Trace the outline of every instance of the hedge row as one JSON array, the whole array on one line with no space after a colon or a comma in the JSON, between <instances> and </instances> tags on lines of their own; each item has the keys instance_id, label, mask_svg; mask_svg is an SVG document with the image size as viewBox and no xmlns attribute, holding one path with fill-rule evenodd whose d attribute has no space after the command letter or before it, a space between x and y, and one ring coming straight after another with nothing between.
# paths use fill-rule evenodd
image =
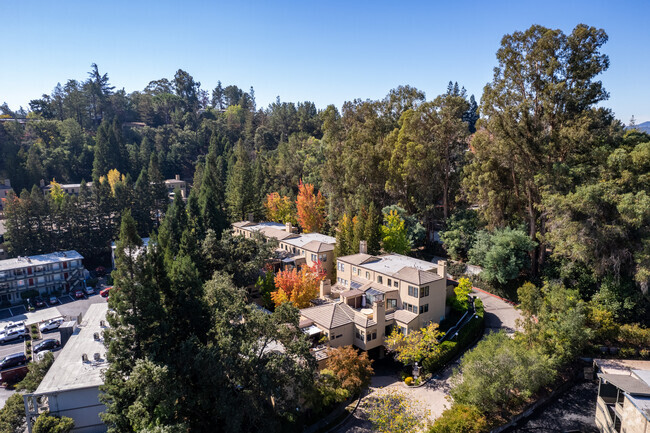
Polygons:
<instances>
[{"instance_id":1,"label":"hedge row","mask_svg":"<svg viewBox=\"0 0 650 433\"><path fill-rule=\"evenodd\" d=\"M425 371L432 374L444 367L449 362L466 349L471 344L483 333L484 325L484 309L482 301L477 297L475 300L476 315L468 323L461 328L456 337L455 341L445 341L440 344L440 352L435 356L429 357L424 359L422 364Z\"/></svg>"}]
</instances>

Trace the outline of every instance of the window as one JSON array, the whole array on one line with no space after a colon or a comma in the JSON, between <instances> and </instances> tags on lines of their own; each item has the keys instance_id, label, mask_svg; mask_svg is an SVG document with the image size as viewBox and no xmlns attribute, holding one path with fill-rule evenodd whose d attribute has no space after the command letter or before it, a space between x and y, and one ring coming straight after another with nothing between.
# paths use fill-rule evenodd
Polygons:
<instances>
[{"instance_id":1,"label":"window","mask_svg":"<svg viewBox=\"0 0 650 433\"><path fill-rule=\"evenodd\" d=\"M418 297L418 288L410 285L408 287L408 294L409 296Z\"/></svg>"},{"instance_id":2,"label":"window","mask_svg":"<svg viewBox=\"0 0 650 433\"><path fill-rule=\"evenodd\" d=\"M395 299L387 299L386 309L396 309L397 307L397 300Z\"/></svg>"},{"instance_id":3,"label":"window","mask_svg":"<svg viewBox=\"0 0 650 433\"><path fill-rule=\"evenodd\" d=\"M380 274L378 277L377 275L377 279L378 283L383 284L383 278Z\"/></svg>"},{"instance_id":4,"label":"window","mask_svg":"<svg viewBox=\"0 0 650 433\"><path fill-rule=\"evenodd\" d=\"M426 286L420 289L420 298L425 297L429 295L429 286Z\"/></svg>"},{"instance_id":5,"label":"window","mask_svg":"<svg viewBox=\"0 0 650 433\"><path fill-rule=\"evenodd\" d=\"M345 271L344 263L340 262L337 262L337 269L340 271Z\"/></svg>"},{"instance_id":6,"label":"window","mask_svg":"<svg viewBox=\"0 0 650 433\"><path fill-rule=\"evenodd\" d=\"M311 261L313 262L317 262L317 255L315 254L311 254Z\"/></svg>"},{"instance_id":7,"label":"window","mask_svg":"<svg viewBox=\"0 0 650 433\"><path fill-rule=\"evenodd\" d=\"M352 273L355 274L357 273L357 268L353 266L352 269Z\"/></svg>"},{"instance_id":8,"label":"window","mask_svg":"<svg viewBox=\"0 0 650 433\"><path fill-rule=\"evenodd\" d=\"M362 337L358 329L355 329L355 337L360 340L362 340Z\"/></svg>"},{"instance_id":9,"label":"window","mask_svg":"<svg viewBox=\"0 0 650 433\"><path fill-rule=\"evenodd\" d=\"M338 334L340 335L336 335L335 338L336 339L343 337L342 336L342 334Z\"/></svg>"},{"instance_id":10,"label":"window","mask_svg":"<svg viewBox=\"0 0 650 433\"><path fill-rule=\"evenodd\" d=\"M390 288L392 285L392 281L389 277L388 279L387 284Z\"/></svg>"},{"instance_id":11,"label":"window","mask_svg":"<svg viewBox=\"0 0 650 433\"><path fill-rule=\"evenodd\" d=\"M394 282L394 287L397 288L398 288L398 282L396 279Z\"/></svg>"},{"instance_id":12,"label":"window","mask_svg":"<svg viewBox=\"0 0 650 433\"><path fill-rule=\"evenodd\" d=\"M321 255L320 256L320 260L323 264L324 263L327 261L327 255L325 254Z\"/></svg>"},{"instance_id":13,"label":"window","mask_svg":"<svg viewBox=\"0 0 650 433\"><path fill-rule=\"evenodd\" d=\"M370 272L366 271L366 279L370 280Z\"/></svg>"},{"instance_id":14,"label":"window","mask_svg":"<svg viewBox=\"0 0 650 433\"><path fill-rule=\"evenodd\" d=\"M376 329L374 332L373 330L371 334L369 331L367 341L371 341L377 338L377 334Z\"/></svg>"}]
</instances>

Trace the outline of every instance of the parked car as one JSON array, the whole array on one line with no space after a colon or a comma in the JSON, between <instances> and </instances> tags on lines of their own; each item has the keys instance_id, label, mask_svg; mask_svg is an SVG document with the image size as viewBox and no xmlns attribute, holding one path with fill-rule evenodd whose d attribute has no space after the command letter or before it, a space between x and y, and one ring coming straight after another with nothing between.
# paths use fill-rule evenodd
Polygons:
<instances>
[{"instance_id":1,"label":"parked car","mask_svg":"<svg viewBox=\"0 0 650 433\"><path fill-rule=\"evenodd\" d=\"M52 331L59 328L62 323L64 322L64 318L56 318L44 323L39 326L39 328L41 332L45 332Z\"/></svg>"},{"instance_id":2,"label":"parked car","mask_svg":"<svg viewBox=\"0 0 650 433\"><path fill-rule=\"evenodd\" d=\"M112 288L113 287L107 287L100 291L100 296L103 297L107 298L109 297L109 293Z\"/></svg>"},{"instance_id":3,"label":"parked car","mask_svg":"<svg viewBox=\"0 0 650 433\"><path fill-rule=\"evenodd\" d=\"M6 332L17 329L24 328L24 322L9 322L2 330L2 332Z\"/></svg>"},{"instance_id":4,"label":"parked car","mask_svg":"<svg viewBox=\"0 0 650 433\"><path fill-rule=\"evenodd\" d=\"M88 295L93 295L95 292L95 288L91 286L86 286L84 290L87 296Z\"/></svg>"},{"instance_id":5,"label":"parked car","mask_svg":"<svg viewBox=\"0 0 650 433\"><path fill-rule=\"evenodd\" d=\"M5 370L3 369L11 368L16 366L23 365L27 363L27 359L24 353L17 353L6 356L0 362L0 369Z\"/></svg>"},{"instance_id":6,"label":"parked car","mask_svg":"<svg viewBox=\"0 0 650 433\"><path fill-rule=\"evenodd\" d=\"M41 342L33 347L33 353L37 354L38 353L45 350L53 350L59 347L61 345L60 344L59 340L53 339L46 339Z\"/></svg>"},{"instance_id":7,"label":"parked car","mask_svg":"<svg viewBox=\"0 0 650 433\"><path fill-rule=\"evenodd\" d=\"M49 304L51 305L55 305L59 302L56 296L51 296L49 299Z\"/></svg>"},{"instance_id":8,"label":"parked car","mask_svg":"<svg viewBox=\"0 0 650 433\"><path fill-rule=\"evenodd\" d=\"M47 353L51 353L51 350L46 349L41 351L40 351L34 355L34 359L38 362L38 361L42 361L45 357Z\"/></svg>"},{"instance_id":9,"label":"parked car","mask_svg":"<svg viewBox=\"0 0 650 433\"><path fill-rule=\"evenodd\" d=\"M34 298L34 302L35 308L40 308L45 306L46 305L45 301L42 297L38 296Z\"/></svg>"},{"instance_id":10,"label":"parked car","mask_svg":"<svg viewBox=\"0 0 650 433\"><path fill-rule=\"evenodd\" d=\"M0 343L6 343L15 340L24 338L28 333L24 326L21 328L15 329L8 331L6 331L0 334Z\"/></svg>"},{"instance_id":11,"label":"parked car","mask_svg":"<svg viewBox=\"0 0 650 433\"><path fill-rule=\"evenodd\" d=\"M85 297L84 292L80 289L73 291L73 295L75 299L82 299Z\"/></svg>"}]
</instances>

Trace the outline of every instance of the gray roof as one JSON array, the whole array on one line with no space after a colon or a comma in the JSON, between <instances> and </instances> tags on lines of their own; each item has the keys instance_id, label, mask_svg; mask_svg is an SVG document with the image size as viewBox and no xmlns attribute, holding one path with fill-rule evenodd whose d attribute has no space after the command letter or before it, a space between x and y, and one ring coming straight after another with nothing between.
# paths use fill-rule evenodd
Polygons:
<instances>
[{"instance_id":1,"label":"gray roof","mask_svg":"<svg viewBox=\"0 0 650 433\"><path fill-rule=\"evenodd\" d=\"M627 395L627 397L630 401L639 411L645 417L648 422L650 422L650 397L643 396L639 396Z\"/></svg>"},{"instance_id":2,"label":"gray roof","mask_svg":"<svg viewBox=\"0 0 650 433\"><path fill-rule=\"evenodd\" d=\"M637 377L643 381L650 386L650 370L649 370L632 369L631 371L632 375Z\"/></svg>"},{"instance_id":3,"label":"gray roof","mask_svg":"<svg viewBox=\"0 0 650 433\"><path fill-rule=\"evenodd\" d=\"M4 260L0 260L0 271L39 265L68 261L78 259L83 259L84 257L76 251L70 250L71 251L58 252L34 256L13 258Z\"/></svg>"},{"instance_id":4,"label":"gray roof","mask_svg":"<svg viewBox=\"0 0 650 433\"><path fill-rule=\"evenodd\" d=\"M301 248L311 252L318 253L332 251L334 250L334 245L314 240L312 240L305 244ZM291 239L286 242L292 244L297 239Z\"/></svg>"},{"instance_id":5,"label":"gray roof","mask_svg":"<svg viewBox=\"0 0 650 433\"><path fill-rule=\"evenodd\" d=\"M284 224L273 222L261 222L257 223L246 221L242 221L231 224L235 227L245 229L252 232L259 232L268 237L272 237L293 246L313 252L320 252L333 251L336 240L334 237L318 233L305 233L299 234L287 232Z\"/></svg>"},{"instance_id":6,"label":"gray roof","mask_svg":"<svg viewBox=\"0 0 650 433\"><path fill-rule=\"evenodd\" d=\"M395 274L394 275L405 281L418 285L427 284L437 280L441 280L441 277L435 273L418 269L413 267L404 267Z\"/></svg>"},{"instance_id":7,"label":"gray roof","mask_svg":"<svg viewBox=\"0 0 650 433\"><path fill-rule=\"evenodd\" d=\"M380 259L371 255L367 254L358 253L353 255L338 257L337 261L338 260L354 265L358 266L362 264L371 259L376 260Z\"/></svg>"},{"instance_id":8,"label":"gray roof","mask_svg":"<svg viewBox=\"0 0 650 433\"><path fill-rule=\"evenodd\" d=\"M630 375L601 373L597 375L602 379L611 384L631 395L650 396L650 386L642 380L636 377Z\"/></svg>"},{"instance_id":9,"label":"gray roof","mask_svg":"<svg viewBox=\"0 0 650 433\"><path fill-rule=\"evenodd\" d=\"M81 324L75 331L61 351L42 381L35 393L39 394L53 392L62 392L70 390L99 386L103 384L102 372L109 366L106 360L106 349L103 342L103 329L100 325L100 321L105 320L109 305L105 302L90 305ZM99 353L100 358L99 362L94 360L94 353ZM87 354L88 361L82 362L82 354ZM101 336L99 340L94 339L95 332Z\"/></svg>"},{"instance_id":10,"label":"gray roof","mask_svg":"<svg viewBox=\"0 0 650 433\"><path fill-rule=\"evenodd\" d=\"M341 293L340 294L341 297L350 297L363 295L364 293L363 291L356 289L350 289L352 290L348 290Z\"/></svg>"},{"instance_id":11,"label":"gray roof","mask_svg":"<svg viewBox=\"0 0 650 433\"><path fill-rule=\"evenodd\" d=\"M312 320L317 324L327 329L331 329L353 323L363 327L367 327L376 325L376 321L369 319L366 315L359 313L358 315L353 308L341 302L329 303L300 310L301 315L306 318Z\"/></svg>"},{"instance_id":12,"label":"gray roof","mask_svg":"<svg viewBox=\"0 0 650 433\"><path fill-rule=\"evenodd\" d=\"M393 314L394 319L402 323L407 324L411 323L413 320L417 318L417 315L413 313L403 309L397 309Z\"/></svg>"}]
</instances>

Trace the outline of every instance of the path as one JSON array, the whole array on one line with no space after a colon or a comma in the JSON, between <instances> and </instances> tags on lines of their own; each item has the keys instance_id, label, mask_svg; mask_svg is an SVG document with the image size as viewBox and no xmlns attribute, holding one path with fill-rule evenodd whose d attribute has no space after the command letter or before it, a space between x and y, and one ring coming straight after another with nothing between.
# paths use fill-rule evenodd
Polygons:
<instances>
[{"instance_id":1,"label":"path","mask_svg":"<svg viewBox=\"0 0 650 433\"><path fill-rule=\"evenodd\" d=\"M377 368L371 382L369 395L382 393L387 389L395 388L405 393L412 399L428 409L433 420L439 417L445 408L449 407L450 403L447 399L451 385L450 377L460 361L456 361L424 386L419 388L405 388L399 379L394 368L386 367ZM483 301L485 312L485 323L486 333L498 331L502 329L509 333L514 333L516 326L516 320L521 317L519 311L510 303L489 293L478 290L473 290L472 295L477 296ZM357 433L372 433L371 424L363 417L363 401L356 413L334 431L336 433L352 432Z\"/></svg>"}]
</instances>

